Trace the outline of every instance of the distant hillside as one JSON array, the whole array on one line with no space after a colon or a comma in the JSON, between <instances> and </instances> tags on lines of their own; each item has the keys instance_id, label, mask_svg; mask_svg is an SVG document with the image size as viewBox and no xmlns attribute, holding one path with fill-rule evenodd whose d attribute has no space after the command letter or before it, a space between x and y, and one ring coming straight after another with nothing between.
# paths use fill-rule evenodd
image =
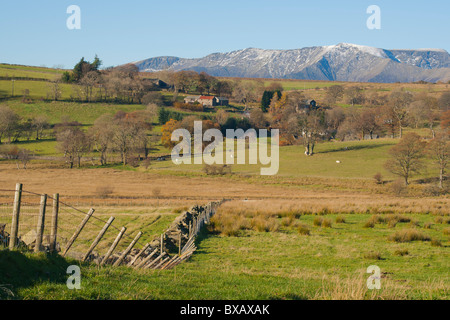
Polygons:
<instances>
[{"instance_id":1,"label":"distant hillside","mask_svg":"<svg viewBox=\"0 0 450 320\"><path fill-rule=\"evenodd\" d=\"M187 59L175 57L160 57L143 60L133 63L142 71L153 72L163 70L193 70L199 72L203 71L213 76L240 77L273 78L338 81L381 82L385 83L422 81L433 82L441 81L445 82L450 81L450 56L447 51L440 49L400 50L389 50L351 44L342 43L337 45L313 47L290 50L267 50L251 48L225 53L214 53L203 58L193 59Z\"/></svg>"}]
</instances>

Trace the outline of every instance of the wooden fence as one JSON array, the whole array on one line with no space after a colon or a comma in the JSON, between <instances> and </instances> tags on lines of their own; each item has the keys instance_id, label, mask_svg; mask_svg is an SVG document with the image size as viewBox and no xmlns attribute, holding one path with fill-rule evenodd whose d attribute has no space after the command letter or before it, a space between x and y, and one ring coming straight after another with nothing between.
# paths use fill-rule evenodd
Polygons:
<instances>
[{"instance_id":1,"label":"wooden fence","mask_svg":"<svg viewBox=\"0 0 450 320\"><path fill-rule=\"evenodd\" d=\"M113 225L115 217L111 217L106 221L94 216L95 209L93 208L86 212L62 202L58 193L51 196L24 191L22 184L18 183L15 190L0 190L14 192L14 202L0 203L0 213L10 209L10 234L7 229L8 223L0 223L0 245L11 250L21 247L36 252L52 252L76 258L84 262L89 261L102 265L111 265L116 266L125 265L138 269L170 269L192 256L196 249L196 239L203 226L208 223L222 202L211 202L203 206L195 206L180 215L160 237L144 244L140 250L136 248L144 232L139 231L135 234L127 234L127 227L123 226L119 228ZM114 229L118 232L112 242L106 244L108 249L103 256L93 253L108 231ZM89 233L84 252L71 253L71 251L87 228L92 225L96 226ZM73 227L69 237L60 236L62 232L70 232L65 227L69 225ZM31 223L22 223L24 217L31 217ZM33 200L24 201L24 195L28 200L33 196ZM117 250L120 243L124 250ZM65 219L63 225L61 223L61 219ZM96 237L92 236L97 230ZM51 208L48 207L51 201Z\"/></svg>"}]
</instances>

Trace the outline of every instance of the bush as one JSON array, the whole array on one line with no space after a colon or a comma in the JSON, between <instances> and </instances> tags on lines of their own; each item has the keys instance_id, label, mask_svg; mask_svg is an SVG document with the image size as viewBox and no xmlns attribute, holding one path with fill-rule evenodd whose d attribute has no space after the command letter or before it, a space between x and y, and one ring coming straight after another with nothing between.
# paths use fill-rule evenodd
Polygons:
<instances>
[{"instance_id":1,"label":"bush","mask_svg":"<svg viewBox=\"0 0 450 320\"><path fill-rule=\"evenodd\" d=\"M298 233L302 235L308 235L309 237L310 233L310 230L308 226L303 224L300 224L297 229Z\"/></svg>"},{"instance_id":2,"label":"bush","mask_svg":"<svg viewBox=\"0 0 450 320\"><path fill-rule=\"evenodd\" d=\"M374 228L375 226L375 222L371 219L370 219L362 226L365 228Z\"/></svg>"},{"instance_id":3,"label":"bush","mask_svg":"<svg viewBox=\"0 0 450 320\"><path fill-rule=\"evenodd\" d=\"M431 229L433 224L430 222L426 222L424 225L424 229Z\"/></svg>"},{"instance_id":4,"label":"bush","mask_svg":"<svg viewBox=\"0 0 450 320\"><path fill-rule=\"evenodd\" d=\"M322 223L322 227L325 228L331 228L332 226L332 221L329 219L323 219Z\"/></svg>"},{"instance_id":5,"label":"bush","mask_svg":"<svg viewBox=\"0 0 450 320\"><path fill-rule=\"evenodd\" d=\"M291 226L295 223L295 219L296 220L294 215L290 215L290 216L282 218L281 223L281 225L286 227Z\"/></svg>"},{"instance_id":6,"label":"bush","mask_svg":"<svg viewBox=\"0 0 450 320\"><path fill-rule=\"evenodd\" d=\"M436 247L442 247L442 245L441 241L434 239L431 241L431 246Z\"/></svg>"},{"instance_id":7,"label":"bush","mask_svg":"<svg viewBox=\"0 0 450 320\"><path fill-rule=\"evenodd\" d=\"M388 238L390 241L399 242L423 241L429 241L431 240L429 236L415 229L406 229L398 231L396 233L389 236Z\"/></svg>"},{"instance_id":8,"label":"bush","mask_svg":"<svg viewBox=\"0 0 450 320\"><path fill-rule=\"evenodd\" d=\"M203 171L208 175L222 175L231 174L231 166L227 165L209 165L205 164L204 168L203 166Z\"/></svg>"},{"instance_id":9,"label":"bush","mask_svg":"<svg viewBox=\"0 0 450 320\"><path fill-rule=\"evenodd\" d=\"M450 236L450 228L446 228L443 230L443 234L449 236Z\"/></svg>"},{"instance_id":10,"label":"bush","mask_svg":"<svg viewBox=\"0 0 450 320\"><path fill-rule=\"evenodd\" d=\"M404 256L409 254L409 251L406 249L397 249L396 251L395 249L394 255L399 256Z\"/></svg>"},{"instance_id":11,"label":"bush","mask_svg":"<svg viewBox=\"0 0 450 320\"><path fill-rule=\"evenodd\" d=\"M313 221L313 225L316 226L321 226L323 221L323 218L320 217L316 217Z\"/></svg>"},{"instance_id":12,"label":"bush","mask_svg":"<svg viewBox=\"0 0 450 320\"><path fill-rule=\"evenodd\" d=\"M346 221L344 217L339 215L339 216L336 217L336 223L346 223Z\"/></svg>"},{"instance_id":13,"label":"bush","mask_svg":"<svg viewBox=\"0 0 450 320\"><path fill-rule=\"evenodd\" d=\"M382 260L381 255L379 252L371 252L364 255L365 260L366 259L373 260Z\"/></svg>"},{"instance_id":14,"label":"bush","mask_svg":"<svg viewBox=\"0 0 450 320\"><path fill-rule=\"evenodd\" d=\"M395 195L400 196L404 195L406 193L407 189L404 182L401 180L397 180L391 184L391 190Z\"/></svg>"},{"instance_id":15,"label":"bush","mask_svg":"<svg viewBox=\"0 0 450 320\"><path fill-rule=\"evenodd\" d=\"M378 184L382 184L384 183L383 178L381 174L382 173L378 173L373 176L375 177L373 177L377 185Z\"/></svg>"}]
</instances>

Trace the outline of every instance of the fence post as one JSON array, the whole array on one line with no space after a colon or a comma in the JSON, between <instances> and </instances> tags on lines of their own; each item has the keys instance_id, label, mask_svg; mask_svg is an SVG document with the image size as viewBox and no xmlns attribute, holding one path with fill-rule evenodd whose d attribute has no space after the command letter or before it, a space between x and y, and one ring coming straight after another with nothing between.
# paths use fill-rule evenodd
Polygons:
<instances>
[{"instance_id":1,"label":"fence post","mask_svg":"<svg viewBox=\"0 0 450 320\"><path fill-rule=\"evenodd\" d=\"M50 245L50 251L53 252L56 250L57 238L58 217L59 209L59 195L58 193L53 195L53 201L52 222L51 226Z\"/></svg>"},{"instance_id":2,"label":"fence post","mask_svg":"<svg viewBox=\"0 0 450 320\"><path fill-rule=\"evenodd\" d=\"M42 241L44 231L45 221L46 204L47 198L47 194L42 194L41 197L40 203L39 214L37 225L37 231L34 252L37 253L41 251Z\"/></svg>"},{"instance_id":3,"label":"fence post","mask_svg":"<svg viewBox=\"0 0 450 320\"><path fill-rule=\"evenodd\" d=\"M182 233L180 229L179 234L179 255L181 255L181 251L182 247L181 248L182 242Z\"/></svg>"},{"instance_id":4,"label":"fence post","mask_svg":"<svg viewBox=\"0 0 450 320\"><path fill-rule=\"evenodd\" d=\"M114 266L119 266L126 256L132 249L139 239L141 237L142 233L143 232L138 232L138 234L136 236L127 248L122 254L119 258L113 265Z\"/></svg>"},{"instance_id":5,"label":"fence post","mask_svg":"<svg viewBox=\"0 0 450 320\"><path fill-rule=\"evenodd\" d=\"M164 250L164 237L165 233L163 233L162 235L161 233L160 248L160 249L161 254Z\"/></svg>"},{"instance_id":6,"label":"fence post","mask_svg":"<svg viewBox=\"0 0 450 320\"><path fill-rule=\"evenodd\" d=\"M150 247L150 243L146 243L139 253L132 259L128 265L129 266L133 266L133 265L137 260L138 258L144 254L146 250Z\"/></svg>"},{"instance_id":7,"label":"fence post","mask_svg":"<svg viewBox=\"0 0 450 320\"><path fill-rule=\"evenodd\" d=\"M121 231L120 231L115 240L106 254L102 260L100 265L104 265L115 249L123 236L123 235L127 229L126 227L122 227Z\"/></svg>"},{"instance_id":8,"label":"fence post","mask_svg":"<svg viewBox=\"0 0 450 320\"><path fill-rule=\"evenodd\" d=\"M110 225L111 225L115 218L111 216L99 233L94 241L91 245L82 260L83 262L86 261L89 256L98 244L106 232Z\"/></svg>"},{"instance_id":9,"label":"fence post","mask_svg":"<svg viewBox=\"0 0 450 320\"><path fill-rule=\"evenodd\" d=\"M83 220L69 241L64 252L63 252L62 256L65 256L77 238L88 221L95 211L93 208L91 208L88 213Z\"/></svg>"},{"instance_id":10,"label":"fence post","mask_svg":"<svg viewBox=\"0 0 450 320\"><path fill-rule=\"evenodd\" d=\"M9 249L11 250L15 248L17 243L18 230L19 226L19 220L21 203L22 189L23 185L20 183L16 183L15 195L13 211L13 214L11 226L11 232L10 236Z\"/></svg>"}]
</instances>

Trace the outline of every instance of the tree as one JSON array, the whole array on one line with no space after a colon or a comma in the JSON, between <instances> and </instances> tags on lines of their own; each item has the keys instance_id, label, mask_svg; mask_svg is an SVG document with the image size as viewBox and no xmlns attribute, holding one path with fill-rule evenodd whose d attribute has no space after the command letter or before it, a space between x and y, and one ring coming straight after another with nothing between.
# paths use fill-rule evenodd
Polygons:
<instances>
[{"instance_id":1,"label":"tree","mask_svg":"<svg viewBox=\"0 0 450 320\"><path fill-rule=\"evenodd\" d=\"M439 187L443 190L443 182L446 171L448 167L450 156L450 141L448 133L440 133L433 139L429 145L428 150L430 156L437 166L439 170Z\"/></svg>"},{"instance_id":2,"label":"tree","mask_svg":"<svg viewBox=\"0 0 450 320\"><path fill-rule=\"evenodd\" d=\"M254 128L261 129L263 129L267 127L267 121L262 110L258 108L255 108L250 111L250 122Z\"/></svg>"},{"instance_id":3,"label":"tree","mask_svg":"<svg viewBox=\"0 0 450 320\"><path fill-rule=\"evenodd\" d=\"M16 114L13 110L8 107L0 106L0 145L3 137L8 137L8 141L11 143L13 139L15 132L19 129L20 123L20 116Z\"/></svg>"},{"instance_id":4,"label":"tree","mask_svg":"<svg viewBox=\"0 0 450 320\"><path fill-rule=\"evenodd\" d=\"M57 81L49 82L47 85L48 89L47 94L47 98L51 97L54 101L58 101L61 97L62 93L60 85L60 81L59 80Z\"/></svg>"},{"instance_id":5,"label":"tree","mask_svg":"<svg viewBox=\"0 0 450 320\"><path fill-rule=\"evenodd\" d=\"M100 159L101 165L106 165L108 162L108 155L110 151L112 151L113 146L114 128L113 117L109 114L105 114L96 119L93 126L90 128L89 133L91 137L93 142L93 146L96 151L100 153Z\"/></svg>"},{"instance_id":6,"label":"tree","mask_svg":"<svg viewBox=\"0 0 450 320\"><path fill-rule=\"evenodd\" d=\"M314 155L314 149L317 142L322 139L326 136L326 129L325 112L319 109L317 110L312 110L299 116L298 125L299 131L299 135L302 141L305 148L305 155L310 156Z\"/></svg>"},{"instance_id":7,"label":"tree","mask_svg":"<svg viewBox=\"0 0 450 320\"><path fill-rule=\"evenodd\" d=\"M355 104L359 104L363 103L364 99L361 88L357 86L353 86L348 88L345 90L345 95L347 96L349 104L350 103L353 107L354 105Z\"/></svg>"},{"instance_id":8,"label":"tree","mask_svg":"<svg viewBox=\"0 0 450 320\"><path fill-rule=\"evenodd\" d=\"M175 144L171 139L172 133L175 129L179 128L180 123L177 120L171 119L165 123L162 127L161 131L162 133L162 137L161 139L162 145L168 148L172 148L176 145Z\"/></svg>"},{"instance_id":9,"label":"tree","mask_svg":"<svg viewBox=\"0 0 450 320\"><path fill-rule=\"evenodd\" d=\"M423 167L423 162L425 143L421 140L420 136L414 133L409 133L403 137L401 141L395 146L390 149L389 153L392 158L388 160L385 165L390 172L403 178L406 185L409 185L409 178L416 174L420 173L420 172Z\"/></svg>"},{"instance_id":10,"label":"tree","mask_svg":"<svg viewBox=\"0 0 450 320\"><path fill-rule=\"evenodd\" d=\"M331 105L335 104L338 100L342 99L342 98L344 94L344 88L340 85L335 85L328 88L326 92L326 101Z\"/></svg>"},{"instance_id":11,"label":"tree","mask_svg":"<svg viewBox=\"0 0 450 320\"><path fill-rule=\"evenodd\" d=\"M63 152L67 162L69 163L70 168L73 168L75 161L77 161L78 167L81 167L81 159L86 153L90 151L91 145L89 138L81 129L80 126L67 126L60 129L57 136L58 146L59 150Z\"/></svg>"},{"instance_id":12,"label":"tree","mask_svg":"<svg viewBox=\"0 0 450 320\"><path fill-rule=\"evenodd\" d=\"M44 130L48 128L49 126L49 122L47 116L43 115L38 115L32 120L31 125L31 126L35 133L35 136L36 140L40 140L42 137Z\"/></svg>"},{"instance_id":13,"label":"tree","mask_svg":"<svg viewBox=\"0 0 450 320\"><path fill-rule=\"evenodd\" d=\"M398 125L399 129L399 137L402 138L404 125L407 118L408 112L408 106L412 101L413 97L409 92L399 91L395 91L390 94L388 106Z\"/></svg>"},{"instance_id":14,"label":"tree","mask_svg":"<svg viewBox=\"0 0 450 320\"><path fill-rule=\"evenodd\" d=\"M129 157L130 152L135 150L139 150L144 144L147 145L147 136L146 132L148 123L131 114L123 113L118 113L115 117L114 122L113 133L113 137L112 142L115 150L119 152L121 156L121 161L123 165L126 165Z\"/></svg>"}]
</instances>

